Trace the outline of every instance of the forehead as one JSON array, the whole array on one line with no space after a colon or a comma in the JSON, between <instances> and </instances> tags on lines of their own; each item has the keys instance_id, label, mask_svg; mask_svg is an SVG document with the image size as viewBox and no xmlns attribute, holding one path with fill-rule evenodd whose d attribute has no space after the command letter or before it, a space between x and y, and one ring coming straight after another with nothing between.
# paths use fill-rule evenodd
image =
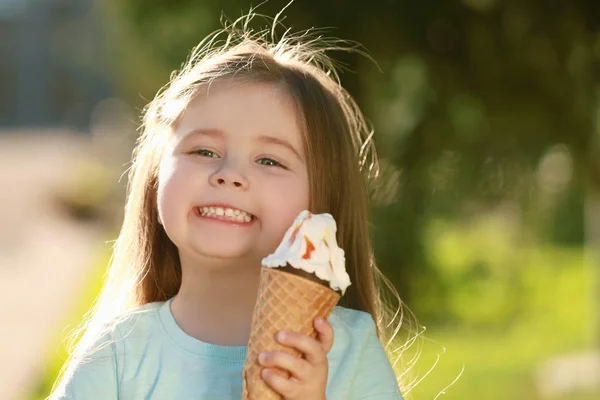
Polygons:
<instances>
[{"instance_id":1,"label":"forehead","mask_svg":"<svg viewBox=\"0 0 600 400\"><path fill-rule=\"evenodd\" d=\"M229 137L243 139L268 134L288 141L302 149L302 135L299 118L294 100L286 89L281 85L265 83L227 81L221 82L217 81L203 88L199 92L182 113L175 131L178 136L194 130L221 130Z\"/></svg>"}]
</instances>

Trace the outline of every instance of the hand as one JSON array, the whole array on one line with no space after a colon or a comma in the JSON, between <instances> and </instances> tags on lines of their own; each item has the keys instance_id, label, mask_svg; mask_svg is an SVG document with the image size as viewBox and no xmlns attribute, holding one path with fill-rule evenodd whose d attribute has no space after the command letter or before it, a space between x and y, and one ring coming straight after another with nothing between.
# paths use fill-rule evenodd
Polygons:
<instances>
[{"instance_id":1,"label":"hand","mask_svg":"<svg viewBox=\"0 0 600 400\"><path fill-rule=\"evenodd\" d=\"M294 348L303 354L302 358L283 352L260 353L258 362L265 367L277 367L289 372L291 376L287 379L269 368L263 369L262 376L267 384L287 400L326 400L326 388L328 373L328 361L326 355L332 349L334 335L332 326L323 318L318 317L313 321L317 332L316 339L306 335L282 330L277 336L277 340L283 345Z\"/></svg>"}]
</instances>

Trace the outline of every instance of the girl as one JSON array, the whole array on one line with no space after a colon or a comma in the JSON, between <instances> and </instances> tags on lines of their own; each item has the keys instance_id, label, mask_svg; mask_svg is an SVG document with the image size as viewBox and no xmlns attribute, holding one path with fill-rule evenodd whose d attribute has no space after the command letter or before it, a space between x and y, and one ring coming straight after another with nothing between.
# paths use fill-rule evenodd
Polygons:
<instances>
[{"instance_id":1,"label":"girl","mask_svg":"<svg viewBox=\"0 0 600 400\"><path fill-rule=\"evenodd\" d=\"M200 44L184 67L145 109L142 133L134 153L123 226L115 247L107 281L85 327L85 332L51 397L62 399L241 399L242 373L262 258L274 251L292 221L303 210L332 214L338 224L338 243L346 251L347 268L352 284L328 321L316 320L317 339L284 331L278 338L284 345L296 348L305 355L301 359L277 352L262 354L263 380L286 399L318 400L325 399L401 399L398 381L383 346L384 306L380 299L381 283L389 284L375 267L368 232L365 178L373 177L377 166L371 135L356 104L340 85L331 64L313 39L284 37L276 43L269 42L267 33L252 34L235 23L221 31L228 34L224 45L216 46L216 35ZM272 366L288 370L292 376L288 380L272 372Z\"/></svg>"}]
</instances>

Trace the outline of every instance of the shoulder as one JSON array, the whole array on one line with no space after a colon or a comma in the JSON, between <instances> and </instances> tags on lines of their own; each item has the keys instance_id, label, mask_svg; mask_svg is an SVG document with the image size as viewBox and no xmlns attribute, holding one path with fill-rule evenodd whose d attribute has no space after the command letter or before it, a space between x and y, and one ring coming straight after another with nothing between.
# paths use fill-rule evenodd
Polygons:
<instances>
[{"instance_id":1,"label":"shoulder","mask_svg":"<svg viewBox=\"0 0 600 400\"><path fill-rule=\"evenodd\" d=\"M364 334L369 331L376 332L375 322L370 314L366 312L347 308L340 306L336 306L333 311L329 319L330 323L339 329L354 331L358 329Z\"/></svg>"},{"instance_id":2,"label":"shoulder","mask_svg":"<svg viewBox=\"0 0 600 400\"><path fill-rule=\"evenodd\" d=\"M349 393L353 399L402 399L394 370L391 364L387 353L378 336L375 321L369 313L337 306L328 320L334 328L334 344L328 356L332 370L332 375L337 377L337 381L344 382L343 387L338 388L340 392Z\"/></svg>"},{"instance_id":3,"label":"shoulder","mask_svg":"<svg viewBox=\"0 0 600 400\"><path fill-rule=\"evenodd\" d=\"M149 342L150 336L154 335L159 321L158 312L163 303L152 303L133 309L121 316L103 324L89 327L82 337L77 350L67 368L64 378L51 399L94 399L117 398L119 391L119 383L124 372L125 355L133 350L137 351L136 346L143 345Z\"/></svg>"},{"instance_id":4,"label":"shoulder","mask_svg":"<svg viewBox=\"0 0 600 400\"><path fill-rule=\"evenodd\" d=\"M112 357L122 357L126 352L126 348L136 343L146 343L150 338L156 334L157 328L160 324L159 311L164 302L155 302L134 308L119 316L95 328L91 326L82 339L86 340L88 343L81 348L84 352L83 360L92 360L100 358L104 359Z\"/></svg>"},{"instance_id":5,"label":"shoulder","mask_svg":"<svg viewBox=\"0 0 600 400\"><path fill-rule=\"evenodd\" d=\"M374 340L378 341L375 322L370 314L366 312L338 306L334 308L329 320L334 330L334 334L335 340L339 343L345 343L352 346L363 346Z\"/></svg>"},{"instance_id":6,"label":"shoulder","mask_svg":"<svg viewBox=\"0 0 600 400\"><path fill-rule=\"evenodd\" d=\"M109 324L109 328L114 335L120 339L129 339L132 335L139 338L139 336L152 335L155 330L160 324L160 318L159 313L161 308L166 302L153 302L136 308L129 311L114 320Z\"/></svg>"}]
</instances>

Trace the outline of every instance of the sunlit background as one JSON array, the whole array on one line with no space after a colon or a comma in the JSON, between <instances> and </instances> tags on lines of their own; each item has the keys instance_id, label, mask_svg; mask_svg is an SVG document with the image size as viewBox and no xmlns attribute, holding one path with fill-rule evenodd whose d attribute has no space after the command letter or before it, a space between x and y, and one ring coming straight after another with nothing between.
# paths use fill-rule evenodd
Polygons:
<instances>
[{"instance_id":1,"label":"sunlit background","mask_svg":"<svg viewBox=\"0 0 600 400\"><path fill-rule=\"evenodd\" d=\"M344 66L341 78L375 128L375 138L382 165L381 182L373 189L372 224L377 260L420 323L406 328L400 336L418 335L396 371L407 378L406 399L548 399L587 400L600 398L600 159L600 7L599 1L437 0L403 1L297 0L286 10L284 23L295 30L330 26L327 34L361 43L376 62L357 54L330 54ZM251 2L243 0L0 0L0 303L0 399L44 399L66 357L63 339L81 318L97 294L121 221L127 170L141 110L204 35L220 27L221 13L232 20L249 11ZM256 11L273 17L287 2L271 0Z\"/></svg>"}]
</instances>

